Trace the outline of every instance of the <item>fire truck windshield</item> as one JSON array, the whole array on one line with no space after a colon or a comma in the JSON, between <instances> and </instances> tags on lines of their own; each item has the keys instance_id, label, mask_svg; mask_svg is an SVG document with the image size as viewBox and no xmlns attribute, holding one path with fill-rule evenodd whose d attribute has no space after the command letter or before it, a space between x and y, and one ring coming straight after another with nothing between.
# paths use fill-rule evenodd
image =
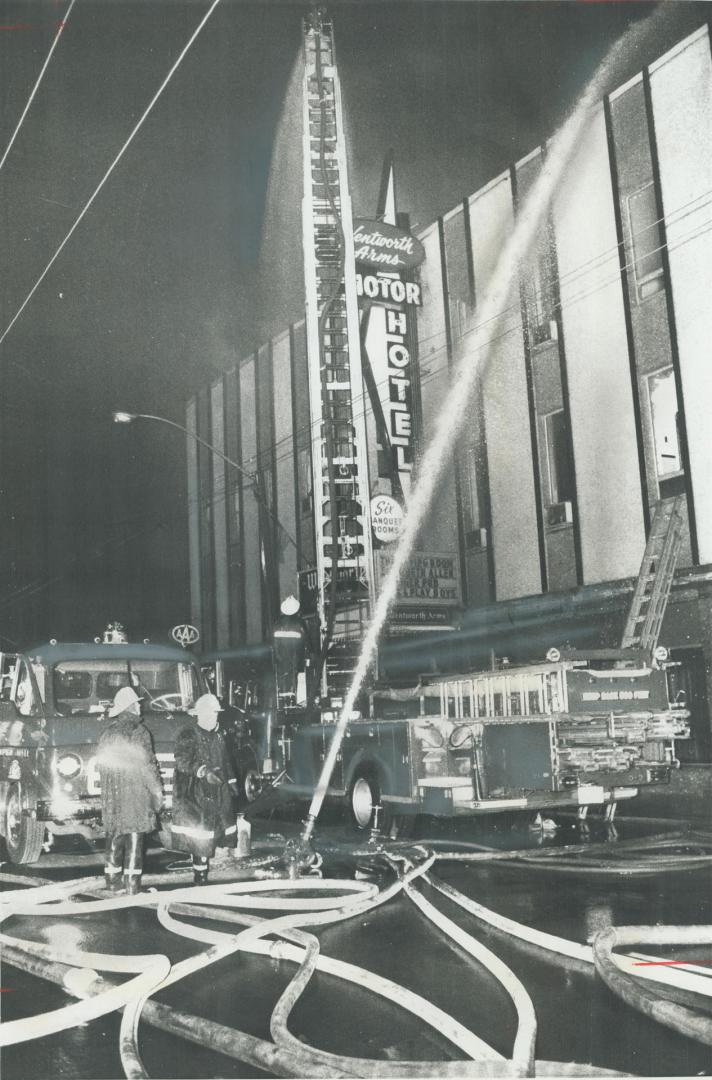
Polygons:
<instances>
[{"instance_id":1,"label":"fire truck windshield","mask_svg":"<svg viewBox=\"0 0 712 1080\"><path fill-rule=\"evenodd\" d=\"M103 713L112 702L117 690L124 686L132 686L144 700L144 707L147 711L163 712L188 709L193 705L200 691L196 669L192 664L160 660L68 660L54 666L52 679L55 708L62 715L73 715L81 713Z\"/></svg>"}]
</instances>

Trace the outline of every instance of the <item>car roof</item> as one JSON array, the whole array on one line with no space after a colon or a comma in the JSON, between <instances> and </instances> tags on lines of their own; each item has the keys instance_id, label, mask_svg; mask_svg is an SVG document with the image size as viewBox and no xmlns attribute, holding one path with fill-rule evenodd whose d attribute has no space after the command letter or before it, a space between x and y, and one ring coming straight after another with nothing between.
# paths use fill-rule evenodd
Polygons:
<instances>
[{"instance_id":1,"label":"car roof","mask_svg":"<svg viewBox=\"0 0 712 1080\"><path fill-rule=\"evenodd\" d=\"M25 650L25 654L34 661L50 666L62 661L71 660L151 660L181 662L197 662L193 654L182 648L168 645L135 643L113 644L80 642L76 643L50 642L41 644Z\"/></svg>"}]
</instances>

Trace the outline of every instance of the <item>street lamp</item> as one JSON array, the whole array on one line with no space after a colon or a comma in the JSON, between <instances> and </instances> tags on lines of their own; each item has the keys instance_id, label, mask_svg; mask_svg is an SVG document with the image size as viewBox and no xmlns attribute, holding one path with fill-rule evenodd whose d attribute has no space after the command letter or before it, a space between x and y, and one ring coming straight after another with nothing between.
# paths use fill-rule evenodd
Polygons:
<instances>
[{"instance_id":1,"label":"street lamp","mask_svg":"<svg viewBox=\"0 0 712 1080\"><path fill-rule=\"evenodd\" d=\"M183 425L168 418L152 414L138 414L125 411L112 411L113 421L118 424L129 424L137 420L146 420L159 422L178 430L206 449L235 470L248 481L258 506L260 515L267 515L285 538L297 549L296 542L272 511L265 496L262 484L262 479L259 469L253 472L246 469L239 463L229 457L216 447ZM263 519L262 537L263 541L264 571L268 597L276 583L276 567L272 552L274 546L268 542L269 531Z\"/></svg>"},{"instance_id":2,"label":"street lamp","mask_svg":"<svg viewBox=\"0 0 712 1080\"><path fill-rule=\"evenodd\" d=\"M138 419L157 421L177 429L207 449L230 466L234 468L251 483L257 499L262 496L256 489L260 483L260 477L258 472L251 472L247 470L240 464L230 458L213 445L183 425L164 417L151 414L137 414L124 411L113 411L112 416L114 422L118 424L129 424ZM283 530L289 540L296 546L296 544L285 530ZM275 519L276 524L282 529L283 525Z\"/></svg>"}]
</instances>

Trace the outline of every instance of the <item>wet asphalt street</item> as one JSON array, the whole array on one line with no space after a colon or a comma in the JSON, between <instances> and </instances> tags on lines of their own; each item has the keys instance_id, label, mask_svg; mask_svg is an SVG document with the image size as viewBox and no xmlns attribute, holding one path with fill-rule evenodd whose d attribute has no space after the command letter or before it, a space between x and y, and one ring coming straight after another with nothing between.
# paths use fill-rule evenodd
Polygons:
<instances>
[{"instance_id":1,"label":"wet asphalt street","mask_svg":"<svg viewBox=\"0 0 712 1080\"><path fill-rule=\"evenodd\" d=\"M521 979L533 999L538 1022L537 1059L583 1062L644 1076L712 1075L712 1049L651 1021L615 997L596 976L486 927L425 885L419 885L424 895L501 957ZM438 861L433 872L472 899L523 924L580 942L605 924L712 924L712 868L637 876L555 871L535 865ZM323 953L361 966L410 988L451 1014L505 1056L510 1056L515 1032L514 1011L503 987L430 924L402 892L381 908L317 932ZM387 1000L318 971L291 1015L290 1030L303 1042L337 1053L383 1060L381 1075L387 1077L389 1060L446 1061L464 1057L446 1039ZM157 994L157 1000L268 1040L271 1009L295 970L288 961L238 953ZM123 954L164 952L174 963L204 947L170 933L158 924L155 910L133 908L109 913L50 918L14 917L2 926L7 934L63 947ZM115 1013L70 1030L2 1049L2 1080L33 1078L119 1078L124 1075L119 1054L119 1015ZM419 821L416 838L436 837L447 845L465 841L506 849L608 841L612 851L619 841L676 830L677 824L620 819L617 839L608 837L603 822L594 820L584 835L573 819L564 820L557 834L544 836L502 819L498 823ZM270 1074L142 1023L139 1049L151 1077L253 1077ZM2 1020L7 1021L65 1006L71 1000L60 988L3 963ZM99 873L102 859L81 841L63 838L52 853L21 873L59 881ZM349 858L353 837L338 823L319 828L316 846L325 850L324 876L350 878L369 873L365 860ZM270 842L272 852L298 831L298 815L253 822L253 851ZM179 864L181 857L154 848L148 855L147 872L158 872ZM710 964L712 950L689 949L674 956ZM20 868L2 865L0 881Z\"/></svg>"}]
</instances>

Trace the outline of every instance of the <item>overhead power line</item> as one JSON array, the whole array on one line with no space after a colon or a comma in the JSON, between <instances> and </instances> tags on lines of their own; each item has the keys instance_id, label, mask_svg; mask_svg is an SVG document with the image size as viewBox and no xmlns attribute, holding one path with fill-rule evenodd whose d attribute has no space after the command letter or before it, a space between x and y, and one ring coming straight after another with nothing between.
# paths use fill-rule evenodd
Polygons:
<instances>
[{"instance_id":1,"label":"overhead power line","mask_svg":"<svg viewBox=\"0 0 712 1080\"><path fill-rule=\"evenodd\" d=\"M25 309L66 245L96 199L126 151L131 144L197 37L221 0L213 0L208 10L201 20L174 62L158 89L106 171L104 175L26 297L0 337L0 346Z\"/></svg>"},{"instance_id":2,"label":"overhead power line","mask_svg":"<svg viewBox=\"0 0 712 1080\"><path fill-rule=\"evenodd\" d=\"M0 170L2 169L30 108L38 90L56 47L76 1L71 0L64 18L59 23L51 46L21 115L0 161Z\"/></svg>"},{"instance_id":3,"label":"overhead power line","mask_svg":"<svg viewBox=\"0 0 712 1080\"><path fill-rule=\"evenodd\" d=\"M156 530L182 518L187 513L198 511L207 504L215 504L228 490L224 484L214 482L208 495L188 497L186 503L167 515L163 512L154 520L144 523L144 527L128 536L117 539L113 536L95 548L97 552L122 547L134 540L145 537ZM69 574L72 565L81 559L77 554L70 561L66 570L49 577L38 578L0 597L0 611L18 601L39 593ZM692 240L712 230L712 219L708 219L704 225L679 238L674 245L669 245L670 250L675 250ZM615 275L597 284L587 293L581 293L573 297L570 302L576 303L613 283L619 278L621 268L617 267ZM479 348L494 344L516 333L521 333L521 326L517 324L479 343ZM297 433L306 431L316 425L311 423L272 444L266 450L284 444L291 444ZM449 369L449 362L433 367L421 382L426 382L440 374L445 374ZM275 462L281 462L291 455L291 450L276 456ZM244 482L238 481L230 490L246 490ZM445 347L438 349L432 356L446 356ZM119 524L128 525L135 523L132 519ZM356 400L365 401L365 394ZM111 528L116 529L116 523L112 523ZM502 313L509 309L503 308Z\"/></svg>"}]
</instances>

